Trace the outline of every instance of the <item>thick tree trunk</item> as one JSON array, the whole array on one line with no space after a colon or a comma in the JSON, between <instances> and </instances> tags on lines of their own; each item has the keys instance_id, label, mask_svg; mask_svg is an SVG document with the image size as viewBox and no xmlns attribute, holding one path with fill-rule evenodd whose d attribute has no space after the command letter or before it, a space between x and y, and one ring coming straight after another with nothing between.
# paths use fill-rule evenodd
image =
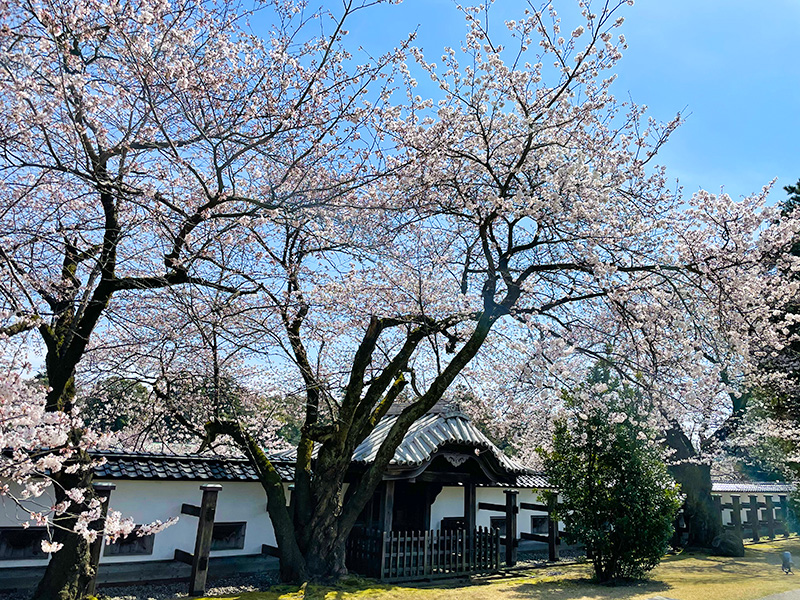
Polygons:
<instances>
[{"instance_id":1,"label":"thick tree trunk","mask_svg":"<svg viewBox=\"0 0 800 600\"><path fill-rule=\"evenodd\" d=\"M245 434L240 434L240 438L250 451L250 455L259 473L260 481L267 495L267 507L280 553L279 564L281 581L302 583L307 580L307 571L305 558L302 554L295 536L295 528L289 514L284 493L283 483L254 440Z\"/></svg>"},{"instance_id":2,"label":"thick tree trunk","mask_svg":"<svg viewBox=\"0 0 800 600\"><path fill-rule=\"evenodd\" d=\"M229 435L249 459L256 470L261 484L267 496L267 509L275 535L279 553L279 564L281 581L302 583L307 580L306 562L296 538L296 529L287 507L284 486L280 476L264 453L258 442L236 421L213 421L206 424L207 437L203 444L210 444L220 434Z\"/></svg>"},{"instance_id":3,"label":"thick tree trunk","mask_svg":"<svg viewBox=\"0 0 800 600\"><path fill-rule=\"evenodd\" d=\"M688 531L687 546L710 548L714 538L721 533L715 505L712 498L712 486L710 465L693 462L697 454L691 442L679 428L675 427L668 431L666 437L667 444L676 451L672 459L677 462L668 468L686 497L684 505L684 518Z\"/></svg>"},{"instance_id":4,"label":"thick tree trunk","mask_svg":"<svg viewBox=\"0 0 800 600\"><path fill-rule=\"evenodd\" d=\"M64 545L61 550L53 554L43 578L40 582L32 600L75 600L84 598L89 583L93 576L93 571L90 561L88 542L80 536L68 531L57 530L54 534L54 540ZM75 520L62 523L67 527L74 526Z\"/></svg>"},{"instance_id":5,"label":"thick tree trunk","mask_svg":"<svg viewBox=\"0 0 800 600\"><path fill-rule=\"evenodd\" d=\"M344 481L350 462L348 457L352 455L352 451L343 440L339 441L345 446L332 454L328 448L321 448L315 469L317 478L311 488L315 510L309 525L307 542L303 549L309 578L317 582L328 582L335 581L348 573L345 562L346 554L346 541L351 529L342 523L342 513ZM351 496L348 502L357 502Z\"/></svg>"},{"instance_id":6,"label":"thick tree trunk","mask_svg":"<svg viewBox=\"0 0 800 600\"><path fill-rule=\"evenodd\" d=\"M296 549L296 546L292 547L288 544L279 544L279 574L281 582L290 583L304 583L307 579L306 561ZM293 535L293 531L283 532L286 534ZM285 539L285 536L275 536Z\"/></svg>"},{"instance_id":7,"label":"thick tree trunk","mask_svg":"<svg viewBox=\"0 0 800 600\"><path fill-rule=\"evenodd\" d=\"M75 513L86 508L72 506L67 514L55 517L54 521L53 540L64 545L60 550L52 555L45 573L34 594L33 600L79 600L85 597L87 588L94 574L90 559L89 544L85 538L74 531L77 520ZM62 472L56 475L55 496L57 503L64 501L66 497L64 490L75 488L91 489L92 470L68 474ZM87 463L89 456L82 452L68 464ZM87 493L87 500L92 496Z\"/></svg>"},{"instance_id":8,"label":"thick tree trunk","mask_svg":"<svg viewBox=\"0 0 800 600\"><path fill-rule=\"evenodd\" d=\"M687 545L706 548L710 548L714 538L721 533L717 514L717 510L712 497L712 485L709 465L703 464L686 463L672 466L670 470L675 480L679 483L686 498L684 505L684 517L688 531L688 538Z\"/></svg>"},{"instance_id":9,"label":"thick tree trunk","mask_svg":"<svg viewBox=\"0 0 800 600\"><path fill-rule=\"evenodd\" d=\"M253 463L268 497L268 511L275 530L281 561L281 579L287 582L317 581L322 582L334 581L347 574L346 559L347 538L358 516L371 498L396 450L411 425L439 400L455 378L477 353L495 321L504 313L502 307L494 307L493 311L482 314L472 335L447 366L435 379L425 393L400 413L381 444L371 465L353 485L345 505L342 491L354 449L372 431L405 386L402 372L411 353L429 331L421 326L410 333L402 349L380 376L373 378L364 392L364 375L381 329L381 321L373 318L355 358L350 381L336 424L316 431L319 450L313 466L313 476L305 481L306 472L311 473L312 445L298 450L298 479L304 484L295 487L292 517L285 503L281 479L254 439L239 424L232 422L215 422L207 425L207 443L220 433L230 435ZM493 298L493 287L488 287L487 298ZM306 514L309 518L298 522Z\"/></svg>"},{"instance_id":10,"label":"thick tree trunk","mask_svg":"<svg viewBox=\"0 0 800 600\"><path fill-rule=\"evenodd\" d=\"M34 600L73 600L83 598L92 577L92 568L89 562L88 542L76 536L67 534L62 536L54 535L55 541L61 541L64 545L60 552L62 555L69 555L70 559L58 559L55 554L49 565L45 577L41 580L33 597Z\"/></svg>"},{"instance_id":11,"label":"thick tree trunk","mask_svg":"<svg viewBox=\"0 0 800 600\"><path fill-rule=\"evenodd\" d=\"M52 555L44 575L33 597L34 600L80 600L85 596L87 587L94 574L90 559L89 544L86 539L75 531L77 513L87 510L87 504L80 506L72 505L66 514L54 517L53 541L63 544L63 548ZM70 413L74 404L76 393L74 376L76 364L83 351L77 353L70 361L62 358L62 346L68 336L66 332L72 324L72 311L65 311L49 333L42 333L48 344L46 367L50 389L46 401L46 411ZM85 467L91 463L91 457L83 450L77 452L65 463L65 467L80 465L78 471L70 474L63 470L53 475L56 504L66 499L65 490L79 488L85 490L87 503L92 497L93 470ZM81 429L73 429L69 435L69 444L74 448L78 448L85 432Z\"/></svg>"},{"instance_id":12,"label":"thick tree trunk","mask_svg":"<svg viewBox=\"0 0 800 600\"><path fill-rule=\"evenodd\" d=\"M319 530L315 530L312 534L305 552L305 557L308 577L312 581L323 583L335 581L346 575L348 571L345 563L346 555L346 542L347 536L340 536L336 534L336 517L330 516L328 525Z\"/></svg>"}]
</instances>

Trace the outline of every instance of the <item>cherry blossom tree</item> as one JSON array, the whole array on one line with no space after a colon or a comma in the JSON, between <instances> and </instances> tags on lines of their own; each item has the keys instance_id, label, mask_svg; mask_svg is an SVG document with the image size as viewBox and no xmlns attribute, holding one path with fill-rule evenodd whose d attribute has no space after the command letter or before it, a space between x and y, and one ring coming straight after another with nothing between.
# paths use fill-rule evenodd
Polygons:
<instances>
[{"instance_id":1,"label":"cherry blossom tree","mask_svg":"<svg viewBox=\"0 0 800 600\"><path fill-rule=\"evenodd\" d=\"M274 452L291 449L279 432L287 423L298 420L298 402L285 399L286 388L277 386L265 367L265 357L256 350L264 348L262 332L242 327L236 317L243 304L222 290L197 287L161 291L146 299L148 307L137 312L135 327L111 328L94 348L85 365L86 374L95 378L80 403L96 406L91 420L98 423L125 422L116 435L127 450L193 453L205 437L204 424L218 419L236 419L251 431L261 446ZM215 443L212 449L215 454L229 454L234 450L230 445ZM120 345L127 350L121 353L104 352L102 343ZM120 373L126 374L122 381L108 376ZM119 393L121 387L138 393Z\"/></svg>"},{"instance_id":2,"label":"cherry blossom tree","mask_svg":"<svg viewBox=\"0 0 800 600\"><path fill-rule=\"evenodd\" d=\"M727 426L752 368L753 341L780 340L763 297L794 292L782 285L781 271L763 269L763 256L790 244L799 224L766 205L767 190L742 200L700 191L687 200L669 187L665 170L653 164L657 152L681 118L662 125L645 118L645 108L615 100L611 92L614 67L626 46L619 29L625 3L578 3L573 19L583 23L562 36L562 24L551 3L522 10L520 18L490 32L480 9L463 8L468 30L461 48L446 49L437 65L416 50L392 99L407 94L401 105L383 112L374 130L377 141L394 145L382 158L388 172L343 195L293 211L281 207L238 221L242 229L228 273L248 293L235 296L219 326L243 336L254 356L261 356L287 399L301 397L304 419L295 467L295 491L287 508L282 482L263 447L242 420L216 415L204 425L205 446L227 437L254 463L265 490L286 580L331 579L345 573L344 543L410 425L457 385L469 386L475 398L525 390L538 408L557 401L562 389L573 389L596 359L612 363L620 380L641 389L673 448L684 444L691 463L705 442ZM351 456L393 404L401 402L402 411L362 477L343 491ZM432 101L415 94L415 76L429 78L440 92ZM494 400L510 405L505 414L524 414L524 403L506 394Z\"/></svg>"},{"instance_id":3,"label":"cherry blossom tree","mask_svg":"<svg viewBox=\"0 0 800 600\"><path fill-rule=\"evenodd\" d=\"M762 385L752 391L756 410L746 417L750 428L743 434L737 435L736 443L747 449L748 458L769 472L778 473L789 479L794 479L798 471L800 440L800 402L800 364L797 359L800 348L800 331L797 326L800 321L800 311L796 293L789 295L780 294L770 299L773 322L783 329L784 337L775 344L769 340L755 348L754 355L763 378ZM797 287L800 269L795 258L800 257L800 237L796 236L790 248L778 249L791 255L795 260L776 254L767 254L765 268L779 270L793 288ZM796 184L783 187L788 196L781 204L781 210L784 217L796 214L800 206L800 179Z\"/></svg>"},{"instance_id":4,"label":"cherry blossom tree","mask_svg":"<svg viewBox=\"0 0 800 600\"><path fill-rule=\"evenodd\" d=\"M701 191L687 201L666 187L666 172L650 163L679 118L663 126L643 119L643 108L616 102L610 92L613 76L601 74L615 63L626 42L609 28L622 22L614 6L596 10L581 3L585 23L561 37L560 23L552 5L506 25L520 44L503 48L493 41L477 11L466 13L473 27L465 45L467 60L448 50L439 65L419 59L423 68L445 93L428 128L412 122L403 134L435 161L428 172L419 160L418 180L436 181L424 191L426 207L462 235L447 271L460 274L461 290L504 290L508 318L525 325L528 340L512 333L505 334L529 358L517 377L535 392L536 404L557 401L560 390L574 388L586 371L586 357L610 360L625 379L640 386L656 401L663 430L688 488L700 488L698 504L710 505L709 452L724 439L745 408L754 373L751 354L768 340L782 344L779 324L770 322L769 307L776 298L792 296L796 289L776 271L758 265L775 248L786 248L798 225L765 205L769 187L743 201ZM703 525L695 528L693 542L708 544L715 533ZM497 373L509 354L501 353L487 373ZM783 269L797 268L793 257L782 257ZM528 49L537 45L543 49L532 61Z\"/></svg>"},{"instance_id":5,"label":"cherry blossom tree","mask_svg":"<svg viewBox=\"0 0 800 600\"><path fill-rule=\"evenodd\" d=\"M498 383L489 390L492 398L480 397L474 412L488 417L495 431L512 438L522 457L529 457L535 448L549 445L552 427L531 428L524 425L532 421L545 422L563 409L558 393L578 386L581 375L587 373L586 352L610 363L629 384L637 386L653 408L650 426L664 433L662 442L670 451L670 468L686 495L684 513L689 529L688 544L707 547L719 532L711 490L711 464L729 463L757 438L768 435L787 440L797 438L796 430L776 421L766 422L754 416L763 412L765 396L759 389L786 389L785 374L763 372L764 356L787 344L791 319L776 318L770 307L792 298L798 288L786 276L796 261L782 256L779 269L772 260L773 249L789 247L796 222L769 220L777 212L766 204L766 191L737 203L725 195L696 194L691 203L717 207L705 217L730 231L760 214L761 227L752 222L745 226L749 239L719 237L717 250L708 249L709 255L724 256L724 248L749 249L713 273L705 270L701 280L692 265L684 271L691 279L682 281L682 275L663 263L657 269L669 276L667 289L650 288L647 296L627 300L623 326L611 326L609 321L571 322L568 331L559 333L559 339L570 335L570 358L563 362L553 361L559 345L546 347L539 356L530 355L518 378ZM687 232L697 225L696 212L690 207L684 227ZM483 360L482 372L498 369L498 360ZM599 342L589 349L582 345L592 338ZM757 265L756 260L767 260L771 266ZM714 277L712 286L702 278ZM525 355L532 347L519 350ZM547 339L538 331L537 339Z\"/></svg>"},{"instance_id":6,"label":"cherry blossom tree","mask_svg":"<svg viewBox=\"0 0 800 600\"><path fill-rule=\"evenodd\" d=\"M261 9L274 23L267 40L254 36L247 21L253 12L238 4L153 2L58 1L10 2L0 7L0 101L5 118L0 128L0 187L4 199L0 213L0 333L10 336L37 335L44 349L47 381L46 413L73 415L76 373L91 344L109 323L124 319L133 295L155 289L187 285L207 285L237 293L214 276L225 257L213 253L237 238L237 219L317 204L350 192L377 176L383 168L374 138L360 135L381 112L392 66L401 55L395 52L358 65L341 46L345 19L371 2L346 2L338 14L305 11L300 5L276 0ZM88 544L74 534L77 522L65 522L54 534L55 544L70 545L70 552L55 553L35 597L39 598L78 598L87 583ZM54 476L59 504L63 490L90 488L89 458L81 449ZM87 431L75 426L68 433L73 446L79 449Z\"/></svg>"}]
</instances>

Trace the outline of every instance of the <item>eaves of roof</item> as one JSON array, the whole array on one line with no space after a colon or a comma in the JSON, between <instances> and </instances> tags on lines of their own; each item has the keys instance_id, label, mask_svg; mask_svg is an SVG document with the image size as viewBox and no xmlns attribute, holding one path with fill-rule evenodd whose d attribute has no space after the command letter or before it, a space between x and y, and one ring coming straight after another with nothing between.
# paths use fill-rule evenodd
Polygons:
<instances>
[{"instance_id":1,"label":"eaves of roof","mask_svg":"<svg viewBox=\"0 0 800 600\"><path fill-rule=\"evenodd\" d=\"M455 447L490 454L499 472L522 487L547 487L543 476L532 472L500 451L463 413L452 410L438 410L422 417L411 426L390 462L390 467L396 469L423 469L443 447ZM258 481L255 469L243 458L205 457L182 455L103 452L96 455L106 460L95 468L97 479L191 480L220 481ZM398 417L398 413L385 416L372 432L355 450L352 459L354 465L367 465L373 463L381 446ZM292 450L270 456L283 481L293 481L296 451Z\"/></svg>"},{"instance_id":2,"label":"eaves of roof","mask_svg":"<svg viewBox=\"0 0 800 600\"><path fill-rule=\"evenodd\" d=\"M209 457L148 453L99 452L92 455L97 459L102 459L94 469L95 479L130 480L201 481L259 481L255 470L246 459L225 457ZM284 463L278 463L274 465L284 481L291 481L293 477L293 467Z\"/></svg>"},{"instance_id":3,"label":"eaves of roof","mask_svg":"<svg viewBox=\"0 0 800 600\"><path fill-rule=\"evenodd\" d=\"M795 491L796 485L791 482L769 482L747 481L712 481L712 492L719 493L741 493L764 494L787 494Z\"/></svg>"}]
</instances>

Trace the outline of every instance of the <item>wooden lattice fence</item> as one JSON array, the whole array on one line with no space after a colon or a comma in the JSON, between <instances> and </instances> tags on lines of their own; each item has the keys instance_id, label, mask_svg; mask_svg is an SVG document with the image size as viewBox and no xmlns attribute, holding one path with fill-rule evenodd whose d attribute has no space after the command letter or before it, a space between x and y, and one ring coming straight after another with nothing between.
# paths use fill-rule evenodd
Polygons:
<instances>
[{"instance_id":1,"label":"wooden lattice fence","mask_svg":"<svg viewBox=\"0 0 800 600\"><path fill-rule=\"evenodd\" d=\"M396 581L441 578L499 571L501 567L500 550L500 535L497 529L479 527L470 534L464 529L433 531L394 531L388 532L372 529L354 529L347 542L347 565L350 570L376 579Z\"/></svg>"}]
</instances>

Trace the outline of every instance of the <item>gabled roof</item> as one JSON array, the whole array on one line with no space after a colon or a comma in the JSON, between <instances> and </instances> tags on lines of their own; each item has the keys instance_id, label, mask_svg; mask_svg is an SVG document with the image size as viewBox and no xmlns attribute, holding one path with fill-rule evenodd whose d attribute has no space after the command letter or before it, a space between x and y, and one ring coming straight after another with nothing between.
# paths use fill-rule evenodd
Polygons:
<instances>
[{"instance_id":1,"label":"gabled roof","mask_svg":"<svg viewBox=\"0 0 800 600\"><path fill-rule=\"evenodd\" d=\"M484 453L489 453L502 471L508 474L530 474L530 470L504 454L472 423L469 417L460 411L445 407L437 406L430 412L419 419L410 427L389 463L390 467L407 469L421 467L431 460L438 451L446 447L467 447L458 449L473 451L477 457ZM367 438L353 452L352 463L366 465L373 463L380 448L399 416L399 409L383 418ZM295 448L273 456L279 461L294 462L296 455Z\"/></svg>"},{"instance_id":2,"label":"gabled roof","mask_svg":"<svg viewBox=\"0 0 800 600\"><path fill-rule=\"evenodd\" d=\"M477 455L483 452L489 452L497 461L503 470L515 474L528 474L529 470L500 451L470 420L465 414L455 410L433 412L425 415L413 424L396 450L389 465L404 467L417 467L432 459L433 455L442 448L450 445L467 446L474 449ZM353 463L370 464L375 460L378 450L398 418L398 414L390 414L383 418L372 432L356 449L353 455Z\"/></svg>"}]
</instances>

